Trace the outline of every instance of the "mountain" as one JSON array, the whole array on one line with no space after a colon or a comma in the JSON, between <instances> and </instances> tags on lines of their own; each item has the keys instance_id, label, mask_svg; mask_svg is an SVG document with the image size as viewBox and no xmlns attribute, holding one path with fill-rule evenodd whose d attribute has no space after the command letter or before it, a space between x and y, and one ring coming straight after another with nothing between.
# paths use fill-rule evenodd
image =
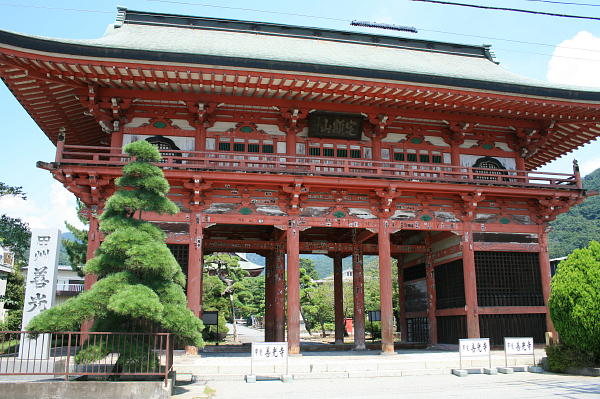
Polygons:
<instances>
[{"instance_id":1,"label":"mountain","mask_svg":"<svg viewBox=\"0 0 600 399\"><path fill-rule=\"evenodd\" d=\"M299 258L309 259L313 261L319 279L333 275L333 259L325 255L319 254L302 254ZM252 253L245 253L248 260L262 266L265 266L265 257ZM351 257L347 257L343 259L343 269L352 268ZM364 256L364 262L366 263L373 256Z\"/></svg>"},{"instance_id":2,"label":"mountain","mask_svg":"<svg viewBox=\"0 0 600 399\"><path fill-rule=\"evenodd\" d=\"M588 198L582 203L570 209L568 212L558 216L556 220L550 223L552 229L549 235L549 248L550 258L566 256L575 249L585 247L592 240L600 240L600 195L595 195ZM600 168L594 171L583 178L583 187L590 192L595 191L600 193Z\"/></svg>"}]
</instances>

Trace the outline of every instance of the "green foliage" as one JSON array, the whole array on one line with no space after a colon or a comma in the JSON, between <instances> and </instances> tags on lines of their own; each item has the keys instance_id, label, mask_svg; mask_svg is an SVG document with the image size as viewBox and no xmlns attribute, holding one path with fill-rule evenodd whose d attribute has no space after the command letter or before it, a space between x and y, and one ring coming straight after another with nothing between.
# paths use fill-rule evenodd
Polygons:
<instances>
[{"instance_id":1,"label":"green foliage","mask_svg":"<svg viewBox=\"0 0 600 399\"><path fill-rule=\"evenodd\" d=\"M15 262L20 264L25 262L28 253L31 234L27 223L24 222L17 218L13 218L3 214L0 217L0 245L7 248L15 254ZM17 187L9 186L0 181L0 198L6 196L17 196L26 200L26 196L21 187Z\"/></svg>"},{"instance_id":2,"label":"green foliage","mask_svg":"<svg viewBox=\"0 0 600 399\"><path fill-rule=\"evenodd\" d=\"M26 262L29 249L31 234L28 224L17 218L13 218L6 215L0 215L0 245L7 248L15 254L15 263L22 264Z\"/></svg>"},{"instance_id":3,"label":"green foliage","mask_svg":"<svg viewBox=\"0 0 600 399\"><path fill-rule=\"evenodd\" d=\"M0 324L0 331L21 331L22 315L22 309L18 310L12 310L8 311L4 320Z\"/></svg>"},{"instance_id":4,"label":"green foliage","mask_svg":"<svg viewBox=\"0 0 600 399\"><path fill-rule=\"evenodd\" d=\"M22 310L24 304L25 282L25 278L21 272L19 267L16 263L13 267L13 272L7 276L7 281L4 305L5 309Z\"/></svg>"},{"instance_id":5,"label":"green foliage","mask_svg":"<svg viewBox=\"0 0 600 399\"><path fill-rule=\"evenodd\" d=\"M17 196L24 200L27 198L26 194L22 191L22 187L16 187L10 186L2 182L0 182L0 198L4 196Z\"/></svg>"},{"instance_id":6,"label":"green foliage","mask_svg":"<svg viewBox=\"0 0 600 399\"><path fill-rule=\"evenodd\" d=\"M598 367L598 363L590 353L568 346L560 344L562 345L552 345L545 348L545 350L547 357L549 371L556 372L565 372L569 368Z\"/></svg>"},{"instance_id":7,"label":"green foliage","mask_svg":"<svg viewBox=\"0 0 600 399\"><path fill-rule=\"evenodd\" d=\"M576 250L565 260L559 264L556 275L552 279L549 305L552 319L561 339L561 343L566 347L590 353L596 362L600 362L600 293L600 243L593 240L587 248Z\"/></svg>"},{"instance_id":8,"label":"green foliage","mask_svg":"<svg viewBox=\"0 0 600 399\"><path fill-rule=\"evenodd\" d=\"M86 261L87 253L88 231L84 229L79 229L67 222L64 222L67 228L73 236L74 240L68 239L62 239L62 248L64 248L68 257L69 263L73 271L75 271L80 277L84 277L83 266ZM85 208L85 204L78 199L77 202L77 213L80 220L87 225L89 222L82 214Z\"/></svg>"},{"instance_id":9,"label":"green foliage","mask_svg":"<svg viewBox=\"0 0 600 399\"><path fill-rule=\"evenodd\" d=\"M578 248L582 248L588 245L591 240L600 240L600 196L593 196L586 199L583 203L572 208L566 213L558 216L556 220L551 223L553 229L549 235L550 258L566 256L574 250ZM588 190L600 191L600 169L598 169L584 177L583 182L584 188Z\"/></svg>"},{"instance_id":10,"label":"green foliage","mask_svg":"<svg viewBox=\"0 0 600 399\"><path fill-rule=\"evenodd\" d=\"M333 287L333 283L324 283L302 290L301 291L301 302L302 312L306 325L307 329L313 329L320 327L322 336L325 337L327 329L324 323L329 323L334 321Z\"/></svg>"},{"instance_id":11,"label":"green foliage","mask_svg":"<svg viewBox=\"0 0 600 399\"><path fill-rule=\"evenodd\" d=\"M255 277L244 277L238 284L238 289L236 293L236 308L238 309L239 317L248 318L251 316L256 316L263 317L265 309L265 277L263 275Z\"/></svg>"},{"instance_id":12,"label":"green foliage","mask_svg":"<svg viewBox=\"0 0 600 399\"><path fill-rule=\"evenodd\" d=\"M333 310L333 285L330 283L324 283L319 285L314 281L317 276L313 260L300 258L300 298L301 312L304 319L306 328L309 332L313 329L319 326L321 329L322 337L326 335L325 323L332 322L334 317Z\"/></svg>"},{"instance_id":13,"label":"green foliage","mask_svg":"<svg viewBox=\"0 0 600 399\"><path fill-rule=\"evenodd\" d=\"M182 344L202 346L203 342L201 335L202 323L186 306L186 298L183 290L185 278L177 262L165 244L165 234L154 225L142 219L142 212L177 213L177 206L166 197L169 187L160 168L145 161L158 161L160 157L158 150L144 140L126 145L125 151L135 159L133 167L125 167L122 178L115 180L118 190L107 201L100 219L100 229L107 235L97 251L95 257L86 263L84 271L98 275L99 280L91 289L35 317L26 328L37 333L43 332L77 330L83 320L94 319L94 331L146 331L153 326L173 333ZM120 352L119 367L125 369L136 364L139 352L133 348L123 348ZM91 348L81 357L96 358L106 352L105 348Z\"/></svg>"}]
</instances>

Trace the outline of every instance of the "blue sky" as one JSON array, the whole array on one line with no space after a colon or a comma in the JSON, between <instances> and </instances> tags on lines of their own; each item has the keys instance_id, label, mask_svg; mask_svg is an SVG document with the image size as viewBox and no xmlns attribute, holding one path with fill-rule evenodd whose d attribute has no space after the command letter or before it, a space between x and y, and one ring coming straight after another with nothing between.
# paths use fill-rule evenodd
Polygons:
<instances>
[{"instance_id":1,"label":"blue sky","mask_svg":"<svg viewBox=\"0 0 600 399\"><path fill-rule=\"evenodd\" d=\"M350 20L364 20L414 26L419 30L419 34L391 33L417 38L472 44L491 44L501 66L515 73L553 82L600 87L600 22L437 5L405 0L385 1L381 0L361 1L320 1L306 0L302 2L271 1L155 0L123 1L62 1L10 0L0 4L0 29L41 36L78 39L99 37L115 19L117 4L131 9L271 22L347 30L360 30L386 34L391 31L350 28ZM35 168L35 162L39 160L50 161L54 159L54 147L2 83L0 87L0 109L2 154L0 158L0 180L11 185L22 186L29 196L27 202L13 198L0 200L0 212L25 219L33 227L62 227L65 219L75 222L74 197L53 180L48 172ZM592 7L560 5L524 0L501 0L491 1L463 0L472 4L533 9L552 12L600 17L600 7ZM571 173L571 160L577 157L585 175L600 166L600 142L595 142L542 168L547 171Z\"/></svg>"}]
</instances>

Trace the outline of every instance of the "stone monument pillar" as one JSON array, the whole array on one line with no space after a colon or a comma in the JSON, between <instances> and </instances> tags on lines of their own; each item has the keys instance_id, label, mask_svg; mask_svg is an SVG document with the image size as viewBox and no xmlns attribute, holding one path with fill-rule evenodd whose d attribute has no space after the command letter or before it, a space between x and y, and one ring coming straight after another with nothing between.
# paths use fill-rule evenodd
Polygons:
<instances>
[{"instance_id":1,"label":"stone monument pillar","mask_svg":"<svg viewBox=\"0 0 600 399\"><path fill-rule=\"evenodd\" d=\"M25 284L25 294L22 324L22 330L25 330L31 319L43 311L52 307L54 302L57 282L58 256L61 241L61 232L57 229L33 229L32 231L28 269ZM48 359L50 343L50 334L40 334L37 338L33 339L26 336L22 336L19 354L19 358L28 359Z\"/></svg>"}]
</instances>

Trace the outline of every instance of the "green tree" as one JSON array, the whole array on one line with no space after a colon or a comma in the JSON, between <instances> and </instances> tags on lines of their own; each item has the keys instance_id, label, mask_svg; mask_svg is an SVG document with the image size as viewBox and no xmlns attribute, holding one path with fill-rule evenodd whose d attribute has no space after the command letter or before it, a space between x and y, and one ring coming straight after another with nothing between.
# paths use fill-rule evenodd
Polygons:
<instances>
[{"instance_id":1,"label":"green tree","mask_svg":"<svg viewBox=\"0 0 600 399\"><path fill-rule=\"evenodd\" d=\"M18 187L10 186L2 182L0 182L0 197L7 196L17 196L24 200L27 198L25 193L23 192L22 187Z\"/></svg>"},{"instance_id":2,"label":"green tree","mask_svg":"<svg viewBox=\"0 0 600 399\"><path fill-rule=\"evenodd\" d=\"M83 266L86 264L88 236L88 231L84 229L79 229L73 225L65 221L65 225L74 237L74 240L68 239L63 239L62 244L67 254L72 270L76 272L80 277L84 277ZM90 223L83 215L85 208L85 204L78 199L77 202L77 214L80 221L86 225Z\"/></svg>"},{"instance_id":3,"label":"green tree","mask_svg":"<svg viewBox=\"0 0 600 399\"><path fill-rule=\"evenodd\" d=\"M588 247L574 251L568 258L560 263L551 284L551 292L549 304L552 320L564 346L590 354L596 365L600 364L600 242L592 241Z\"/></svg>"},{"instance_id":4,"label":"green tree","mask_svg":"<svg viewBox=\"0 0 600 399\"><path fill-rule=\"evenodd\" d=\"M17 218L13 218L3 214L0 217L0 244L15 254L14 261L13 272L7 276L7 281L4 305L8 311L6 319L3 324L2 328L9 330L21 330L21 325L25 286L25 279L20 269L26 262L29 249L31 234L28 225L24 222ZM0 182L0 197L7 196L17 196L23 199L27 198L21 187L12 187Z\"/></svg>"},{"instance_id":5,"label":"green tree","mask_svg":"<svg viewBox=\"0 0 600 399\"><path fill-rule=\"evenodd\" d=\"M566 256L574 250L580 248L584 248L593 240L600 240L600 196L592 196L587 198L584 202L571 208L567 213L559 215L556 220L551 223L552 229L549 235L549 249L551 258ZM591 191L600 191L600 169L598 169L583 178L583 185L586 190Z\"/></svg>"},{"instance_id":6,"label":"green tree","mask_svg":"<svg viewBox=\"0 0 600 399\"><path fill-rule=\"evenodd\" d=\"M77 329L83 320L94 319L94 331L137 331L158 328L173 333L182 344L202 346L203 342L201 335L202 323L186 306L185 277L179 265L165 244L166 235L152 223L143 220L143 212L150 212L174 214L178 212L177 206L166 197L170 187L161 169L150 162L159 162L161 158L157 149L146 141L139 141L127 145L124 151L135 159L125 166L121 177L114 181L118 189L107 201L100 219L100 228L106 236L95 256L87 262L84 269L86 273L98 275L99 280L92 288L58 306L45 311L33 319L27 328L35 332L69 331ZM147 347L122 349L117 365L124 369L146 361ZM79 359L100 359L112 350L105 343L97 342L90 344L80 352Z\"/></svg>"},{"instance_id":7,"label":"green tree","mask_svg":"<svg viewBox=\"0 0 600 399\"><path fill-rule=\"evenodd\" d=\"M15 263L21 264L25 262L28 254L31 234L29 229L28 224L17 218L13 218L3 214L0 217L0 244L11 251L15 254ZM6 196L17 196L24 200L27 198L21 187L17 187L9 186L0 181L0 198Z\"/></svg>"},{"instance_id":8,"label":"green tree","mask_svg":"<svg viewBox=\"0 0 600 399\"><path fill-rule=\"evenodd\" d=\"M220 336L224 336L228 332L228 328L226 326L226 320L231 317L230 306L229 300L221 295L224 290L225 292L226 285L217 276L209 274L205 272L203 279L203 311L218 311L218 330L216 325L205 326L203 333L203 338L206 340L216 341L220 340ZM219 334L217 336L217 329Z\"/></svg>"},{"instance_id":9,"label":"green tree","mask_svg":"<svg viewBox=\"0 0 600 399\"><path fill-rule=\"evenodd\" d=\"M237 343L238 337L236 319L236 293L244 287L240 282L248 273L239 267L239 257L226 253L215 253L204 258L204 267L209 273L218 277L223 282L225 287L220 295L229 299L234 340Z\"/></svg>"}]
</instances>

